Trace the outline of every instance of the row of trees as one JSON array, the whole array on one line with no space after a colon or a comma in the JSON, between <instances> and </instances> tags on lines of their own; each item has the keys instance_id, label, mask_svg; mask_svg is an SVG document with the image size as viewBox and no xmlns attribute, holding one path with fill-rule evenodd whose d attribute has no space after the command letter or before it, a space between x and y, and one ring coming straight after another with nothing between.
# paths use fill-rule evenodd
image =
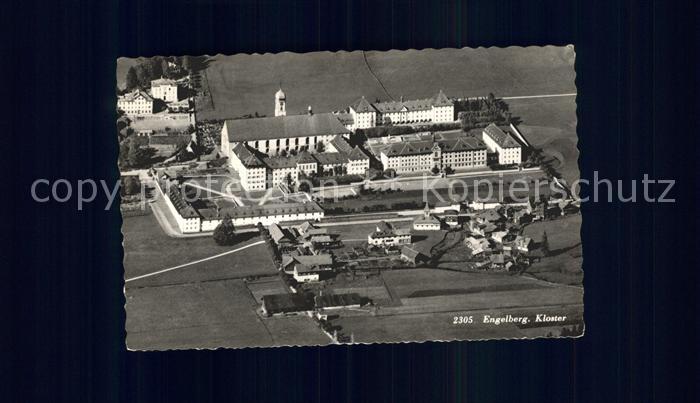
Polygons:
<instances>
[{"instance_id":1,"label":"row of trees","mask_svg":"<svg viewBox=\"0 0 700 403\"><path fill-rule=\"evenodd\" d=\"M132 90L136 88L148 88L152 80L163 77L168 78L178 78L192 70L195 64L192 57L188 56L184 56L180 58L174 57L167 58L160 56L156 56L151 58L143 60L138 64L129 68L127 72L125 86L127 90Z\"/></svg>"},{"instance_id":2,"label":"row of trees","mask_svg":"<svg viewBox=\"0 0 700 403\"><path fill-rule=\"evenodd\" d=\"M156 153L155 149L144 145L135 137L132 136L127 138L120 143L120 150L118 160L119 165L123 167L134 168L141 168L147 166L152 160Z\"/></svg>"}]
</instances>

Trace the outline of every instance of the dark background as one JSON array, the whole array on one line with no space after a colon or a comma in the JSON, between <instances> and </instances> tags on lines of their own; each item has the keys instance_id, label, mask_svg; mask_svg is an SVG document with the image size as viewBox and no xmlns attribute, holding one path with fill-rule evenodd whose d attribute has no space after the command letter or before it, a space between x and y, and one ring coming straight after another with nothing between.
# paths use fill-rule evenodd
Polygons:
<instances>
[{"instance_id":1,"label":"dark background","mask_svg":"<svg viewBox=\"0 0 700 403\"><path fill-rule=\"evenodd\" d=\"M696 95L697 5L666 2L568 1L391 1L151 1L52 2L29 0L3 3L0 71L3 93L3 199L11 205L2 209L2 307L0 399L7 401L136 402L195 401L387 401L416 402L452 400L475 402L687 402L698 400L698 300L696 208L697 100ZM79 213L74 203L33 203L28 189L35 178L100 179L116 180L117 146L114 123L115 59L119 56L139 56L220 53L411 48L564 44L576 44L581 177L592 178L593 169L610 179L673 178L678 181L671 194L676 204L588 204L584 209L583 237L585 282L586 335L578 340L460 342L313 348L290 348L136 353L125 351L120 215L116 206L104 212L104 197Z\"/></svg>"}]
</instances>

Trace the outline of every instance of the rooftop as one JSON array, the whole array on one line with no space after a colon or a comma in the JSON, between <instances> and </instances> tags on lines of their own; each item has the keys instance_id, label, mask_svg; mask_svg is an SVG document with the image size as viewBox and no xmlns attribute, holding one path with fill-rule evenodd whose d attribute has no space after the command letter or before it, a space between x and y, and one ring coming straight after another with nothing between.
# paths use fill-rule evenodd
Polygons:
<instances>
[{"instance_id":1,"label":"rooftop","mask_svg":"<svg viewBox=\"0 0 700 403\"><path fill-rule=\"evenodd\" d=\"M267 311L272 313L283 312L304 311L313 309L313 305L311 299L301 294L275 294L273 295L264 295L262 298L263 304L266 307Z\"/></svg>"},{"instance_id":2,"label":"rooftop","mask_svg":"<svg viewBox=\"0 0 700 403\"><path fill-rule=\"evenodd\" d=\"M346 294L331 294L315 296L315 308L326 308L348 306L361 305L362 301L361 297L356 293L350 293Z\"/></svg>"},{"instance_id":3,"label":"rooftop","mask_svg":"<svg viewBox=\"0 0 700 403\"><path fill-rule=\"evenodd\" d=\"M249 149L247 145L243 143L238 143L232 150L241 161L244 166L248 168L257 167L263 167L265 166L263 162L253 151Z\"/></svg>"},{"instance_id":4,"label":"rooftop","mask_svg":"<svg viewBox=\"0 0 700 403\"><path fill-rule=\"evenodd\" d=\"M178 85L176 81L171 79L163 78L161 76L161 78L154 80L151 81L151 87L166 86L176 86Z\"/></svg>"},{"instance_id":5,"label":"rooftop","mask_svg":"<svg viewBox=\"0 0 700 403\"><path fill-rule=\"evenodd\" d=\"M243 119L232 119L224 121L224 129L228 131L230 142L237 142L272 139L327 135L346 134L351 133L333 113L319 113L317 114L309 114Z\"/></svg>"},{"instance_id":6,"label":"rooftop","mask_svg":"<svg viewBox=\"0 0 700 403\"><path fill-rule=\"evenodd\" d=\"M493 123L490 123L487 127L483 129L483 133L488 136L497 144L502 148L506 148L521 147L521 146L510 134L503 131L503 130Z\"/></svg>"}]
</instances>

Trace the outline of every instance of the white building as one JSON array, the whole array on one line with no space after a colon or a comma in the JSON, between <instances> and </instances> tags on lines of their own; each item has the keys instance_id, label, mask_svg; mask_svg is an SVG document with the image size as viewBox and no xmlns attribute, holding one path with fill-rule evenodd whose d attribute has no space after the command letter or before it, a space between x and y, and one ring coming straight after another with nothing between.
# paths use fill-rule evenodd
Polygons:
<instances>
[{"instance_id":1,"label":"white building","mask_svg":"<svg viewBox=\"0 0 700 403\"><path fill-rule=\"evenodd\" d=\"M454 139L426 139L391 143L382 149L379 156L384 169L393 169L398 173L423 172L430 171L435 167L442 169L449 167L455 169L487 167L487 146L477 138L463 137Z\"/></svg>"},{"instance_id":2,"label":"white building","mask_svg":"<svg viewBox=\"0 0 700 403\"><path fill-rule=\"evenodd\" d=\"M281 116L286 116L286 96L282 89L280 88L279 88L275 95L275 114L274 114L276 117Z\"/></svg>"},{"instance_id":3,"label":"white building","mask_svg":"<svg viewBox=\"0 0 700 403\"><path fill-rule=\"evenodd\" d=\"M230 144L243 143L260 152L269 155L276 155L284 151L288 153L292 150L297 151L307 150L311 152L317 152L321 147L325 148L330 141L338 135L347 135L351 133L338 119L333 113L312 114L299 115L284 115L273 117L226 120L222 129L222 150L225 154L230 148Z\"/></svg>"},{"instance_id":4,"label":"white building","mask_svg":"<svg viewBox=\"0 0 700 403\"><path fill-rule=\"evenodd\" d=\"M353 119L352 130L374 127L379 125L398 124L431 123L443 123L455 121L454 110L454 102L447 98L441 89L438 94L431 98L403 101L405 100L370 103L363 97L347 109Z\"/></svg>"},{"instance_id":5,"label":"white building","mask_svg":"<svg viewBox=\"0 0 700 403\"><path fill-rule=\"evenodd\" d=\"M240 180L241 187L246 190L263 190L267 189L267 167L257 155L242 143L237 143L229 153L229 164L238 172Z\"/></svg>"},{"instance_id":6,"label":"white building","mask_svg":"<svg viewBox=\"0 0 700 403\"><path fill-rule=\"evenodd\" d=\"M384 221L380 221L377 225L375 231L368 235L368 244L375 246L393 246L409 244L411 243L411 235L409 231L394 228L394 226Z\"/></svg>"},{"instance_id":7,"label":"white building","mask_svg":"<svg viewBox=\"0 0 700 403\"><path fill-rule=\"evenodd\" d=\"M117 100L117 108L128 115L139 115L152 114L154 111L154 102L152 97L144 91L137 89L130 93L122 96L119 96Z\"/></svg>"},{"instance_id":8,"label":"white building","mask_svg":"<svg viewBox=\"0 0 700 403\"><path fill-rule=\"evenodd\" d=\"M413 229L417 231L437 231L441 229L441 222L436 216L432 215L428 204L426 202L423 215L416 218L413 222Z\"/></svg>"},{"instance_id":9,"label":"white building","mask_svg":"<svg viewBox=\"0 0 700 403\"><path fill-rule=\"evenodd\" d=\"M511 133L506 133L493 123L484 128L482 133L482 137L490 152L497 153L498 155L498 165L520 164L522 161L522 147L520 143L512 137Z\"/></svg>"},{"instance_id":10,"label":"white building","mask_svg":"<svg viewBox=\"0 0 700 403\"><path fill-rule=\"evenodd\" d=\"M166 102L178 102L180 99L180 88L176 81L174 80L163 78L158 79L151 81L151 95L155 98L160 99Z\"/></svg>"}]
</instances>

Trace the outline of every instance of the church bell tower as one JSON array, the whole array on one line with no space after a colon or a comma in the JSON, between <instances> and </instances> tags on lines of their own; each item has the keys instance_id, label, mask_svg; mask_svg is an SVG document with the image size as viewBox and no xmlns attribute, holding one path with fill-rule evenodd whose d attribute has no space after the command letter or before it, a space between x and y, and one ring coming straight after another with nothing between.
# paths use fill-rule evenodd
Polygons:
<instances>
[{"instance_id":1,"label":"church bell tower","mask_svg":"<svg viewBox=\"0 0 700 403\"><path fill-rule=\"evenodd\" d=\"M276 92L275 97L275 116L286 116L286 95L285 95L280 86L280 89Z\"/></svg>"}]
</instances>

